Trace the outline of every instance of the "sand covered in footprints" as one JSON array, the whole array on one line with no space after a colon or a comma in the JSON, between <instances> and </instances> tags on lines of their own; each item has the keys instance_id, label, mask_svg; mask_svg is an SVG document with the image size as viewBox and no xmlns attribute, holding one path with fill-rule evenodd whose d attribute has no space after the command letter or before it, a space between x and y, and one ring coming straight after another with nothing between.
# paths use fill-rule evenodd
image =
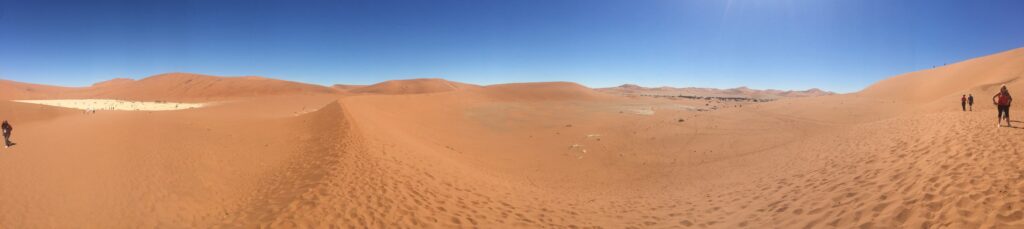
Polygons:
<instances>
[{"instance_id":1,"label":"sand covered in footprints","mask_svg":"<svg viewBox=\"0 0 1024 229\"><path fill-rule=\"evenodd\" d=\"M955 102L962 93L972 93L982 101L1004 82L1014 92L1024 91L1024 49L1017 49L942 67L895 76L856 93L774 99L770 101L634 96L602 92L569 82L556 82L474 85L435 79L392 81L366 86L325 87L258 77L222 77L180 73L164 74L141 80L117 80L80 89L0 81L0 114L15 125L15 147L0 151L0 226L7 228L211 228L334 228L841 228L1024 228L1024 144L1024 128L995 127L995 108L979 101L973 112L963 112ZM85 115L78 109L155 110L209 103L169 112L100 112ZM1011 113L1024 114L1019 105Z\"/></svg>"}]
</instances>

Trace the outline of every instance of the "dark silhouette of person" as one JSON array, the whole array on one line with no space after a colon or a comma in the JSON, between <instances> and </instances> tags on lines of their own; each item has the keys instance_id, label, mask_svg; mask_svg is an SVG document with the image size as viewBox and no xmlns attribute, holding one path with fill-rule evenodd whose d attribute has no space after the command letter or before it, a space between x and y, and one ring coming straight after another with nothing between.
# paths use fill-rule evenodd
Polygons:
<instances>
[{"instance_id":1,"label":"dark silhouette of person","mask_svg":"<svg viewBox=\"0 0 1024 229\"><path fill-rule=\"evenodd\" d=\"M992 98L993 104L997 105L998 116L997 121L997 127L1001 127L1001 121L1005 118L1008 127L1012 127L1010 122L1009 115L1009 109L1012 102L1012 98L1009 93L1007 88L1005 84L1000 87L1000 92L998 93Z\"/></svg>"},{"instance_id":2,"label":"dark silhouette of person","mask_svg":"<svg viewBox=\"0 0 1024 229\"><path fill-rule=\"evenodd\" d=\"M967 100L966 95L962 95L961 102L962 110L965 111L966 111L966 102Z\"/></svg>"},{"instance_id":3,"label":"dark silhouette of person","mask_svg":"<svg viewBox=\"0 0 1024 229\"><path fill-rule=\"evenodd\" d=\"M7 148L13 145L13 144L10 140L10 136L13 130L13 128L9 123L7 120L4 120L2 124L1 126L0 124L0 129L2 129L3 135L5 142L5 148Z\"/></svg>"},{"instance_id":4,"label":"dark silhouette of person","mask_svg":"<svg viewBox=\"0 0 1024 229\"><path fill-rule=\"evenodd\" d=\"M969 111L973 111L973 108L974 98L972 94L968 94L968 105Z\"/></svg>"}]
</instances>

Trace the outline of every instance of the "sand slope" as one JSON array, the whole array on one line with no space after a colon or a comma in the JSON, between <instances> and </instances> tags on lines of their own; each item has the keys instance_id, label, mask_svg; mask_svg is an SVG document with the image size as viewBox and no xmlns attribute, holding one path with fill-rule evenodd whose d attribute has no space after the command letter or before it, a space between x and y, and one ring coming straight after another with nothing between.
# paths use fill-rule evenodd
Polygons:
<instances>
[{"instance_id":1,"label":"sand slope","mask_svg":"<svg viewBox=\"0 0 1024 229\"><path fill-rule=\"evenodd\" d=\"M884 80L872 85L857 94L917 104L923 104L935 102L946 104L958 103L961 95L972 93L980 104L991 105L990 99L998 91L998 87L1002 84L1007 84L1011 92L1019 91L1024 92L1024 74L1024 48L1020 48L931 69L900 75Z\"/></svg>"},{"instance_id":2,"label":"sand slope","mask_svg":"<svg viewBox=\"0 0 1024 229\"><path fill-rule=\"evenodd\" d=\"M205 225L241 203L237 197L246 195L257 186L257 181L288 158L289 152L295 151L296 131L288 120L280 120L240 117L233 113L209 113L199 110L191 112L108 112L86 115L79 113L67 114L45 122L14 121L15 129L13 140L18 143L14 148L2 150L0 201L5 207L0 210L0 224L11 227L143 227Z\"/></svg>"},{"instance_id":3,"label":"sand slope","mask_svg":"<svg viewBox=\"0 0 1024 229\"><path fill-rule=\"evenodd\" d=\"M1008 82L1014 92L1020 87L1011 72L1024 67L1019 49L939 68L895 77L853 94L795 98L763 103L714 103L612 95L567 82L530 83L464 87L438 80L392 82L363 93L309 93L305 90L287 90L281 94L247 97L231 83L210 83L220 91L202 92L181 88L182 95L242 96L235 103L187 110L155 112L114 111L88 115L66 109L0 101L0 115L15 121L17 147L0 151L0 225L7 227L272 227L441 228L464 227L495 228L577 228L1024 228L1024 160L1019 153L1024 129L994 127L993 107L979 102L975 112L961 112L952 98L969 89L977 94L994 92L991 85ZM697 106L714 106L718 109L689 109ZM1024 112L1016 105L1013 114Z\"/></svg>"}]
</instances>

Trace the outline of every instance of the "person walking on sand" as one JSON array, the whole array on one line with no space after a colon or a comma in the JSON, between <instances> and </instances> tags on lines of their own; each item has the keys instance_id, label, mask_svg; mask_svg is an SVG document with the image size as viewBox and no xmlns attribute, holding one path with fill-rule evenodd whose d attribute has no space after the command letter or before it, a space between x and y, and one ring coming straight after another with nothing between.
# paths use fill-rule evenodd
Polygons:
<instances>
[{"instance_id":1,"label":"person walking on sand","mask_svg":"<svg viewBox=\"0 0 1024 229\"><path fill-rule=\"evenodd\" d=\"M964 111L966 111L966 104L967 100L966 95L962 95L961 100L961 104L963 112Z\"/></svg>"},{"instance_id":2,"label":"person walking on sand","mask_svg":"<svg viewBox=\"0 0 1024 229\"><path fill-rule=\"evenodd\" d=\"M1000 87L1000 92L993 96L992 100L993 104L997 105L998 114L997 121L997 127L1001 127L1001 121L1005 118L1007 124L1006 127L1012 127L1009 117L1009 109L1012 102L1012 98L1008 91L1008 90L1005 84Z\"/></svg>"},{"instance_id":3,"label":"person walking on sand","mask_svg":"<svg viewBox=\"0 0 1024 229\"><path fill-rule=\"evenodd\" d=\"M11 141L9 140L11 133L13 129L12 127L7 120L4 120L0 126L0 129L2 129L2 133L5 141L5 148L8 148L13 145Z\"/></svg>"},{"instance_id":4,"label":"person walking on sand","mask_svg":"<svg viewBox=\"0 0 1024 229\"><path fill-rule=\"evenodd\" d=\"M974 98L972 94L968 94L968 105L969 111L973 111L973 108Z\"/></svg>"}]
</instances>

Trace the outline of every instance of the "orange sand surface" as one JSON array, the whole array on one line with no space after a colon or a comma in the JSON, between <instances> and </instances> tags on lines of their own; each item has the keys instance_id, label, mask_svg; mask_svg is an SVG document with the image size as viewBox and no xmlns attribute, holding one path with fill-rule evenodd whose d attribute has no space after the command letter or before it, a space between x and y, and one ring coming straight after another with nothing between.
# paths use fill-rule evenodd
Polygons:
<instances>
[{"instance_id":1,"label":"orange sand surface","mask_svg":"<svg viewBox=\"0 0 1024 229\"><path fill-rule=\"evenodd\" d=\"M1008 84L1011 93L1024 93L1024 49L1017 49L942 67L905 74L881 81L857 93L780 99L769 102L720 101L631 97L598 91L570 82L521 83L481 86L436 79L400 80L365 86L321 86L257 77L221 77L182 73L164 74L140 80L121 79L75 89L0 80L0 117L14 124L14 147L0 150L0 228L210 228L302 227L439 228L464 227L493 228L524 227L685 228L1024 228L1024 128L995 128L995 108L988 101L1000 84ZM71 109L8 100L103 99L200 103L217 102L221 105L169 111L109 111L87 114ZM959 96L973 92L977 102L973 112L960 112ZM1017 104L1010 114L1024 114Z\"/></svg>"}]
</instances>

